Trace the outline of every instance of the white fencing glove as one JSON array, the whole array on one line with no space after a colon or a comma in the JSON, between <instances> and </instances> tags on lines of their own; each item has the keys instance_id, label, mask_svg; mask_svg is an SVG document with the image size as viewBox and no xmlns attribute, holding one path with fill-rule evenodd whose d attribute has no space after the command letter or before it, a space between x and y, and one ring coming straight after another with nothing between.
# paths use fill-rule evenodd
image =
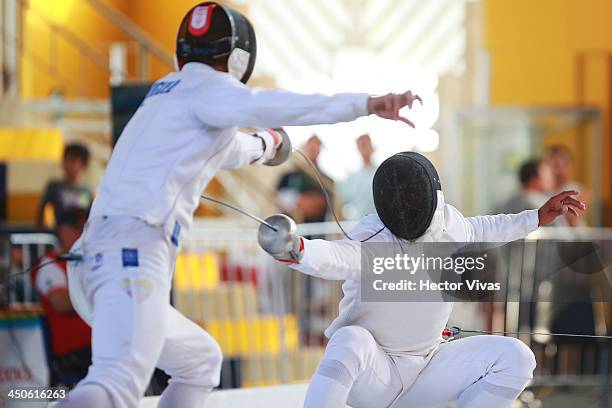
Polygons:
<instances>
[{"instance_id":1,"label":"white fencing glove","mask_svg":"<svg viewBox=\"0 0 612 408\"><path fill-rule=\"evenodd\" d=\"M292 145L287 133L285 132L283 128L277 128L273 129L266 129L260 130L254 133L253 136L258 137L264 142L264 152L261 158L255 163L261 163L268 166L277 166L287 161L292 149Z\"/></svg>"}]
</instances>

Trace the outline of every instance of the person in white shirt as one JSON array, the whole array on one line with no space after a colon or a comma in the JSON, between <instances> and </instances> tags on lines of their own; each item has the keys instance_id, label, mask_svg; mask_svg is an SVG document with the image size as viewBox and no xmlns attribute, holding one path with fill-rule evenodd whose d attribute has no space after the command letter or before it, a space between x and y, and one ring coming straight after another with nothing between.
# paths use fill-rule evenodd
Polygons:
<instances>
[{"instance_id":1,"label":"person in white shirt","mask_svg":"<svg viewBox=\"0 0 612 408\"><path fill-rule=\"evenodd\" d=\"M155 83L119 138L98 189L86 229L71 251L82 256L82 260L69 265L70 294L76 310L93 328L93 363L87 375L58 407L137 407L156 365L172 377L161 397L158 407L201 407L208 394L219 382L222 354L218 345L210 335L170 306L170 289L175 260L182 233L191 226L200 195L217 171L261 163L278 164L289 154L288 140L278 131L260 131L255 136L238 132L236 127L273 128L291 125L333 124L372 114L413 125L398 112L420 98L410 92L374 97L365 94L307 95L278 90L251 89L245 86L253 66L255 55L254 31L246 18L231 8L210 1L193 7L182 20L177 39L177 60L180 70L169 74Z\"/></svg>"},{"instance_id":2,"label":"person in white shirt","mask_svg":"<svg viewBox=\"0 0 612 408\"><path fill-rule=\"evenodd\" d=\"M374 148L369 134L363 134L357 138L356 145L363 162L363 166L359 169L351 173L344 182L340 184L340 193L343 205L343 214L346 219L357 220L366 215L374 212L374 205L370 186L376 169L376 166L373 161Z\"/></svg>"},{"instance_id":3,"label":"person in white shirt","mask_svg":"<svg viewBox=\"0 0 612 408\"><path fill-rule=\"evenodd\" d=\"M403 253L412 246L427 242L452 242L459 243L482 242L507 242L525 237L528 233L568 212L577 214L585 209L584 205L570 196L578 194L573 191L563 192L552 198L538 210L527 210L519 214L465 217L453 206L445 203L438 176L432 164L423 156L412 152L397 154L381 164L374 178L374 197L377 213L364 217L344 239L339 241L309 240L296 235L294 222L289 217L279 214L266 218L278 231L262 225L259 230L259 245L277 260L292 263L291 268L306 274L332 280L342 280L343 298L340 303L339 314L324 333L329 339L324 356L310 383L304 404L305 408L340 408L348 404L354 408L403 407L436 407L456 401L459 408L507 408L529 382L536 364L532 351L518 339L498 336L476 336L447 342L441 337L452 309L452 303L441 301L369 301L363 299L362 279L367 271L362 270L362 251L366 242L387 243L396 251L401 249ZM391 158L416 157L431 169L432 178L423 177L422 165L412 178L386 164ZM377 201L378 193L385 190L376 186L378 180L396 190L392 197L383 197L387 201ZM415 230L417 214L428 214L420 231ZM414 215L397 224L389 222L402 213ZM389 213L384 208L389 202L394 202ZM427 199L423 200L411 198L420 195ZM419 177L430 181L421 184Z\"/></svg>"}]
</instances>

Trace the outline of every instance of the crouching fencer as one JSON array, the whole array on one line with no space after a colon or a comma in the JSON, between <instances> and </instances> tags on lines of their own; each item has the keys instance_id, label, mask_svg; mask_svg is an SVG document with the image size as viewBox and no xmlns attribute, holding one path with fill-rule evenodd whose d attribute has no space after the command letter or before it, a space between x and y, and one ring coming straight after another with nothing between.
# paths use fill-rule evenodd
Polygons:
<instances>
[{"instance_id":1,"label":"crouching fencer","mask_svg":"<svg viewBox=\"0 0 612 408\"><path fill-rule=\"evenodd\" d=\"M170 306L170 287L176 256L184 231L190 228L200 195L218 170L256 164L278 165L288 157L291 147L288 137L279 126L326 124L349 121L371 114L412 124L398 112L420 98L410 92L373 97L366 94L306 95L277 90L252 89L245 86L255 64L256 42L253 27L242 14L222 4L207 1L190 9L180 25L176 43L178 69L155 83L121 135L115 147L98 190L85 231L71 251L82 260L69 265L70 294L77 311L93 328L93 363L86 376L59 407L137 407L156 365L167 372L172 379L160 399L159 407L201 407L208 394L219 382L222 353L214 338ZM269 129L250 134L237 132L237 126Z\"/></svg>"},{"instance_id":2,"label":"crouching fencer","mask_svg":"<svg viewBox=\"0 0 612 408\"><path fill-rule=\"evenodd\" d=\"M431 162L416 152L397 153L383 162L376 172L373 181L373 194L377 213L366 216L354 228L347 239L337 241L309 240L297 235L293 220L283 215L274 215L267 219L278 231L262 225L259 230L259 241L262 248L279 261L290 262L293 269L309 275L332 280L342 280L344 296L340 303L339 314L324 333L329 339L324 356L310 383L304 406L308 408L340 408L348 404L353 407L436 407L456 400L458 408L507 408L529 382L536 364L532 351L523 343L515 338L487 335L470 337L448 342L441 337L452 309L451 302L362 302L360 278L362 242L387 242L402 248L424 242L507 242L519 239L567 212L576 215L586 208L584 204L573 198L575 191L566 191L553 197L539 209L525 211L518 214L465 217L454 207L445 203L438 175Z\"/></svg>"}]
</instances>

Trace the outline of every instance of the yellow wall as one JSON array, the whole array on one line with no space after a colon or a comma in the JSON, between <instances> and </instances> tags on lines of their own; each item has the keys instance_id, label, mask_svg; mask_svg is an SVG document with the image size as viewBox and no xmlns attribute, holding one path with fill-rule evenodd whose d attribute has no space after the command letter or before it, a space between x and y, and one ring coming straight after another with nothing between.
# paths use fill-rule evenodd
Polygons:
<instances>
[{"instance_id":1,"label":"yellow wall","mask_svg":"<svg viewBox=\"0 0 612 408\"><path fill-rule=\"evenodd\" d=\"M169 8L167 0L132 0L127 11L128 16L170 53L174 53L176 35L180 22L187 10L202 1L190 0L174 0ZM162 76L168 72L168 68L153 59L151 62L151 73L154 78Z\"/></svg>"},{"instance_id":2,"label":"yellow wall","mask_svg":"<svg viewBox=\"0 0 612 408\"><path fill-rule=\"evenodd\" d=\"M499 105L593 106L601 110L603 117L604 140L600 149L603 155L602 186L591 186L602 192L606 209L605 218L608 225L612 225L611 194L611 154L612 68L612 1L608 0L485 0L486 45L491 57L491 103ZM592 160L584 150L572 145L579 162L586 163Z\"/></svg>"},{"instance_id":3,"label":"yellow wall","mask_svg":"<svg viewBox=\"0 0 612 408\"><path fill-rule=\"evenodd\" d=\"M196 0L174 0L169 8L167 0L134 0L130 2L128 14L139 26L155 39L169 51L174 50L174 43L179 23L188 9L201 2Z\"/></svg>"},{"instance_id":4,"label":"yellow wall","mask_svg":"<svg viewBox=\"0 0 612 408\"><path fill-rule=\"evenodd\" d=\"M46 16L51 21L63 27L84 41L97 51L102 52L107 61L109 45L115 41L126 41L127 37L103 17L97 14L94 9L83 0L30 0L29 7L25 9L23 19L24 56L21 69L21 92L25 98L40 98L47 97L53 89L59 89L67 96L107 97L109 91L108 72L86 58L81 58L77 47L55 35L39 15ZM169 53L174 53L176 33L180 22L186 11L202 1L194 0L175 0L171 2L164 0L103 0L126 16L137 24ZM169 68L154 57L149 58L151 78L157 78L166 74ZM137 71L135 65L136 50L132 47L128 52L129 73L136 79ZM55 75L48 73L50 65L59 72L61 80L56 80ZM58 59L53 59L50 55L58 55ZM59 52L50 52L53 48ZM84 87L77 89L84 83Z\"/></svg>"},{"instance_id":5,"label":"yellow wall","mask_svg":"<svg viewBox=\"0 0 612 408\"><path fill-rule=\"evenodd\" d=\"M612 0L586 0L582 1L564 0L487 0L485 4L486 14L486 44L492 56L492 70L491 95L493 104L545 104L568 105L576 103L576 58L579 52L598 50L612 52Z\"/></svg>"},{"instance_id":6,"label":"yellow wall","mask_svg":"<svg viewBox=\"0 0 612 408\"><path fill-rule=\"evenodd\" d=\"M91 97L108 97L108 72L86 58L81 58L78 48L60 36L56 36L41 16L45 17L74 34L93 48L107 55L110 42L125 39L121 32L100 16L83 0L30 0L28 8L24 9L22 33L23 33L23 57L21 61L21 93L26 98L46 98L53 89L59 89L68 97L79 94ZM104 0L121 10L125 10L124 0ZM54 75L48 73L50 65L60 73L61 81L57 81ZM74 88L82 86L83 91Z\"/></svg>"}]
</instances>

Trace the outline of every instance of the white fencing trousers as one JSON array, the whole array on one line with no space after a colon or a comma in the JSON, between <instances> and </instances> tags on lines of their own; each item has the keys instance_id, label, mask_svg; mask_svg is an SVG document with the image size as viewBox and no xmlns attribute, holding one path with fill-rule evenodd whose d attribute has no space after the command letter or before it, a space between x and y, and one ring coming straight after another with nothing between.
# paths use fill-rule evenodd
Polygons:
<instances>
[{"instance_id":1,"label":"white fencing trousers","mask_svg":"<svg viewBox=\"0 0 612 408\"><path fill-rule=\"evenodd\" d=\"M346 326L337 330L330 339L323 358L309 385L304 406L306 408L343 408L347 402L353 407L381 408L390 406L402 389L402 384L396 367L391 359L376 342L371 334L364 328L357 326Z\"/></svg>"},{"instance_id":2,"label":"white fencing trousers","mask_svg":"<svg viewBox=\"0 0 612 408\"><path fill-rule=\"evenodd\" d=\"M163 228L153 227L137 219L125 216L95 218L89 224L73 251L86 255L83 262L69 269L70 294L77 311L92 327L92 364L87 375L76 388L86 384L100 386L110 395L114 407L129 408L137 406L144 393L156 365L169 374L173 383L197 387L205 394L218 384L222 357L220 348L209 334L169 305L171 279L177 248L172 244ZM70 397L61 407L72 407Z\"/></svg>"},{"instance_id":3,"label":"white fencing trousers","mask_svg":"<svg viewBox=\"0 0 612 408\"><path fill-rule=\"evenodd\" d=\"M470 337L453 341L440 345L426 367L420 373L415 382L402 392L403 387L398 368L404 373L410 367L398 367L402 362L401 358L393 360L380 347L368 331L358 326L346 326L335 332L329 342L321 365L315 374L317 381L316 387L309 387L306 406L327 406L324 401L316 401L318 395L326 395L322 380L326 377L335 382L330 388L342 391L338 384L346 384L348 375L350 382L347 403L354 408L411 407L427 408L436 407L456 401L458 408L489 407L503 408L508 406L527 385L535 368L535 358L531 350L522 342L514 338L488 335Z\"/></svg>"}]
</instances>

